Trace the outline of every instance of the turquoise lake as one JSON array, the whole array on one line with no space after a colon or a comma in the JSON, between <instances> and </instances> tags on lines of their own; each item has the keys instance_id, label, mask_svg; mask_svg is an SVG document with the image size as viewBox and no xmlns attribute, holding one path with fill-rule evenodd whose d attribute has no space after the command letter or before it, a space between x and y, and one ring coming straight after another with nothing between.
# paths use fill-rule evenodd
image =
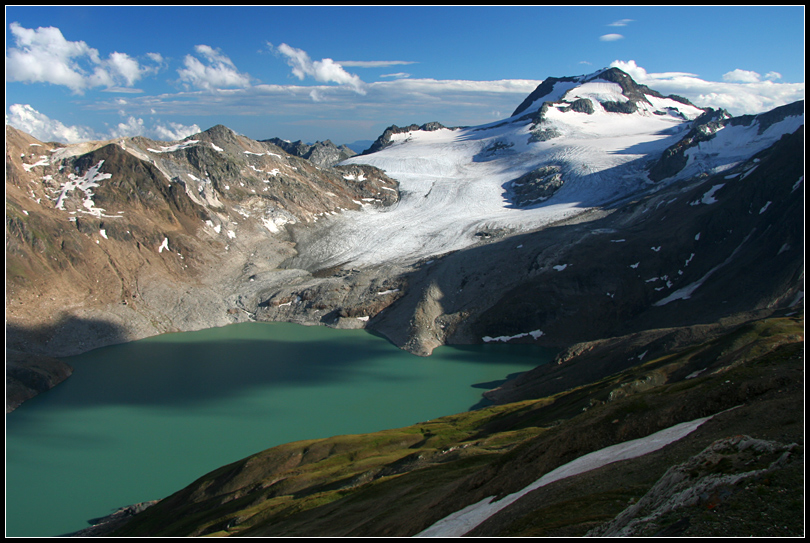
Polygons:
<instances>
[{"instance_id":1,"label":"turquoise lake","mask_svg":"<svg viewBox=\"0 0 810 543\"><path fill-rule=\"evenodd\" d=\"M74 367L74 375L53 389L33 399L6 416L6 536L59 536L85 528L89 519L103 516L124 505L166 497L209 471L275 445L300 440L397 428L478 407L482 393L510 376L549 361L553 352L533 346L495 344L438 348L429 358L416 357L365 331L309 327L283 323L246 323L196 332L169 334L96 350L64 360Z\"/></svg>"}]
</instances>

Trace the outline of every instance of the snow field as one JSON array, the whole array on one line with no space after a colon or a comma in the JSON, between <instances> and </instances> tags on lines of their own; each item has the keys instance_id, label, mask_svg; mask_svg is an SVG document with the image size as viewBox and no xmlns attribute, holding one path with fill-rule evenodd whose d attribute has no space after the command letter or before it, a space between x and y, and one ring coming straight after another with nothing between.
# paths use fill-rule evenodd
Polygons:
<instances>
[{"instance_id":1,"label":"snow field","mask_svg":"<svg viewBox=\"0 0 810 543\"><path fill-rule=\"evenodd\" d=\"M673 143L688 128L681 118L651 114L639 115L600 112L590 115L570 111L563 113L551 107L547 122L563 135L544 142L529 143L529 126L518 122L488 128L444 129L430 132L416 131L393 135L391 146L371 155L353 157L342 164L369 164L380 168L400 183L401 200L393 208L344 213L344 217L334 219L329 239L315 240L307 249L307 258L323 266L349 262L355 265L373 265L388 260L407 263L469 246L480 241L475 235L479 230L491 228L518 232L537 228L573 216L607 200L625 195L647 184L646 174L634 161L651 152L660 152ZM565 184L552 198L535 207L516 209L506 199L504 185L532 170L547 164L560 165ZM616 89L599 82L591 89L604 95Z\"/></svg>"}]
</instances>

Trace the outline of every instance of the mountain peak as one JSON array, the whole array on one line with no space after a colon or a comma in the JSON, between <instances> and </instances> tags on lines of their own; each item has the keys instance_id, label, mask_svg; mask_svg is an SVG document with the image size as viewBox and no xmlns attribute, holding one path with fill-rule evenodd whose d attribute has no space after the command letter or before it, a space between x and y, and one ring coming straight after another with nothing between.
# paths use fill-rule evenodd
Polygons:
<instances>
[{"instance_id":1,"label":"mountain peak","mask_svg":"<svg viewBox=\"0 0 810 543\"><path fill-rule=\"evenodd\" d=\"M542 108L544 104L562 101L572 104L587 93L589 102L598 102L606 112L621 113L635 113L641 104L645 104L642 109L654 106L648 97L673 100L679 104L695 109L699 109L686 99L678 96L666 96L648 87L638 83L627 73L617 67L609 67L587 75L557 78L550 77L543 81L518 107L513 113L512 118L527 111L532 107ZM598 89L588 84L601 82L613 83L619 86L619 92L607 92L603 89ZM586 111L593 108L587 106ZM674 108L678 109L677 103Z\"/></svg>"},{"instance_id":2,"label":"mountain peak","mask_svg":"<svg viewBox=\"0 0 810 543\"><path fill-rule=\"evenodd\" d=\"M573 77L564 77L560 78L552 77L548 77L518 106L511 116L513 117L518 115L523 112L539 99L546 97L552 94L557 83L575 83L580 81L583 76L575 76Z\"/></svg>"}]
</instances>

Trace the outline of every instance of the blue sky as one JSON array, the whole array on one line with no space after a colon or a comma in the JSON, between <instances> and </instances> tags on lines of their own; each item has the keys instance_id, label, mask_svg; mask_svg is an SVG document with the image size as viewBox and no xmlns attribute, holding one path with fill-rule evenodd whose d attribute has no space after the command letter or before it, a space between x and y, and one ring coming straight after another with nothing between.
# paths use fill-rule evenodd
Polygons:
<instances>
[{"instance_id":1,"label":"blue sky","mask_svg":"<svg viewBox=\"0 0 810 543\"><path fill-rule=\"evenodd\" d=\"M280 138L309 141L330 139L337 143L375 139L387 126L438 121L449 126L482 124L504 118L546 77L586 74L611 65L626 69L636 80L664 93L684 95L700 106L724 107L736 114L760 112L804 97L804 7L638 7L327 7L102 7L6 6L6 122L45 140L74 141L137 135L166 140L178 139L221 123L253 139Z\"/></svg>"}]
</instances>

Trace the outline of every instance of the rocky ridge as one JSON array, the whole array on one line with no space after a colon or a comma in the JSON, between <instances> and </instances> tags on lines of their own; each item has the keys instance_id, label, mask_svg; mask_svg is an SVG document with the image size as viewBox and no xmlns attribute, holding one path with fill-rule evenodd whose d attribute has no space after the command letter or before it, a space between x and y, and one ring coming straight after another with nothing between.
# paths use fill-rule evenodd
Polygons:
<instances>
[{"instance_id":1,"label":"rocky ridge","mask_svg":"<svg viewBox=\"0 0 810 543\"><path fill-rule=\"evenodd\" d=\"M300 140L292 142L278 138L272 138L267 140L259 140L262 142L273 144L288 153L308 160L317 166L322 167L331 167L336 165L346 159L357 154L345 145L338 146L329 140L322 142L318 141L313 144L308 144L304 143Z\"/></svg>"},{"instance_id":2,"label":"rocky ridge","mask_svg":"<svg viewBox=\"0 0 810 543\"><path fill-rule=\"evenodd\" d=\"M700 145L711 148L710 142L726 134L718 135L720 131L727 127L754 130L759 137L764 134L770 126L791 116L803 116L804 100L778 107L768 112L758 115L748 115L733 117L726 111L707 108L705 113L694 122L690 131L677 143L666 150L662 155L650 168L650 179L657 182L680 174L688 164L692 166L689 173L694 176L712 171L713 163L710 156L711 151L702 153L698 156ZM739 158L746 158L743 151ZM690 160L690 150L693 155Z\"/></svg>"},{"instance_id":3,"label":"rocky ridge","mask_svg":"<svg viewBox=\"0 0 810 543\"><path fill-rule=\"evenodd\" d=\"M370 147L361 154L364 155L374 153L388 147L392 142L391 137L396 134L400 134L415 131L426 131L428 132L448 128L437 122L430 122L422 125L412 124L405 127L400 127L396 125L391 125L384 131L382 135L378 137Z\"/></svg>"}]
</instances>

